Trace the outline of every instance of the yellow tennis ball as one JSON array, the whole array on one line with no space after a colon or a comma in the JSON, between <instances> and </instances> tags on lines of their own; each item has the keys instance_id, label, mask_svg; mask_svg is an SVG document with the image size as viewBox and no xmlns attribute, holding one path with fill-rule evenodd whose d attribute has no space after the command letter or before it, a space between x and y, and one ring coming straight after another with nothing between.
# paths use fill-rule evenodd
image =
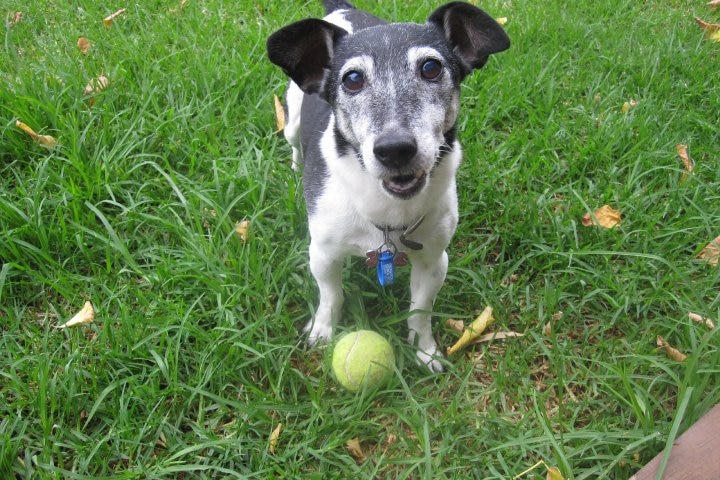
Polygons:
<instances>
[{"instance_id":1,"label":"yellow tennis ball","mask_svg":"<svg viewBox=\"0 0 720 480\"><path fill-rule=\"evenodd\" d=\"M364 386L371 388L380 387L391 375L395 365L395 357L392 347L386 339L376 332L367 330L362 330L347 334L338 341L333 349L332 362L332 368L337 381L345 388L351 392L356 392Z\"/></svg>"}]
</instances>

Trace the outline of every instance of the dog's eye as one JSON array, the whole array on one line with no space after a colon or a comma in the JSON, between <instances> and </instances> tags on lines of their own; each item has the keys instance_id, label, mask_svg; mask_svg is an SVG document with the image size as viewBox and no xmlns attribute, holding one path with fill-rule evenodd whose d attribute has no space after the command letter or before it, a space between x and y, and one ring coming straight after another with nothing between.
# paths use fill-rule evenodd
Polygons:
<instances>
[{"instance_id":1,"label":"dog's eye","mask_svg":"<svg viewBox=\"0 0 720 480\"><path fill-rule=\"evenodd\" d=\"M355 70L347 72L342 79L342 83L346 90L352 93L360 91L364 86L365 80L363 74Z\"/></svg>"},{"instance_id":2,"label":"dog's eye","mask_svg":"<svg viewBox=\"0 0 720 480\"><path fill-rule=\"evenodd\" d=\"M420 73L423 78L429 80L433 80L439 77L443 69L442 65L439 61L432 59L428 59L421 65L420 69Z\"/></svg>"}]
</instances>

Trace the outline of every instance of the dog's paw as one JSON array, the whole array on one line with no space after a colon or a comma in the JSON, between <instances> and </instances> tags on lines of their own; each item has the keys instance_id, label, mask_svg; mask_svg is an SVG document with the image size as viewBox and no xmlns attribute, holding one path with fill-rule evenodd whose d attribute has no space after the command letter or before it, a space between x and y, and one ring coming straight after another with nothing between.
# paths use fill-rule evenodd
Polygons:
<instances>
[{"instance_id":1,"label":"dog's paw","mask_svg":"<svg viewBox=\"0 0 720 480\"><path fill-rule=\"evenodd\" d=\"M428 368L432 373L439 373L443 372L444 368L440 360L441 356L436 349L431 353L420 350L417 351L416 355L417 359L417 363L421 366Z\"/></svg>"},{"instance_id":2,"label":"dog's paw","mask_svg":"<svg viewBox=\"0 0 720 480\"><path fill-rule=\"evenodd\" d=\"M324 344L328 342L332 336L333 332L332 326L324 323L315 322L315 320L311 320L306 325L302 331L307 335L307 344L312 347Z\"/></svg>"}]
</instances>

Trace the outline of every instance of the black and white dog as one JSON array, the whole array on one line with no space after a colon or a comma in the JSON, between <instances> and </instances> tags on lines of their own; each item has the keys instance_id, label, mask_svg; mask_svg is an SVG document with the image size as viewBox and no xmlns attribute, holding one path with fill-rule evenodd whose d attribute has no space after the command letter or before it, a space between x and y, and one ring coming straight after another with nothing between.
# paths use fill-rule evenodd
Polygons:
<instances>
[{"instance_id":1,"label":"black and white dog","mask_svg":"<svg viewBox=\"0 0 720 480\"><path fill-rule=\"evenodd\" d=\"M455 231L458 219L455 173L462 159L461 147L456 137L461 80L468 74L484 65L490 55L509 48L508 36L492 17L470 4L459 2L449 3L432 12L425 24L403 23L389 24L352 6L346 0L325 0L326 18L301 20L277 31L267 39L268 57L291 78L286 97L288 116L284 134L293 148L293 167L303 164L304 193L309 215L311 271L319 287L320 302L314 318L305 327L310 345L330 339L344 303L341 281L343 261L349 255L366 255L368 265L377 268L380 284L393 283L394 267L411 261L411 314L408 319L409 341L418 345L417 360L435 372L443 369L432 332L430 310L447 274L448 258L445 251Z\"/></svg>"}]
</instances>

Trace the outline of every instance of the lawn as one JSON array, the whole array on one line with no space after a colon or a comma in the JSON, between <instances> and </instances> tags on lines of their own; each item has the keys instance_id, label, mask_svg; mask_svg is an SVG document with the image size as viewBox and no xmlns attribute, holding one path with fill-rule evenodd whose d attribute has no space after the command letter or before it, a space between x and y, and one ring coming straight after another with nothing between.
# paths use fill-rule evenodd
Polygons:
<instances>
[{"instance_id":1,"label":"lawn","mask_svg":"<svg viewBox=\"0 0 720 480\"><path fill-rule=\"evenodd\" d=\"M720 44L706 39L693 16L720 23L720 15L701 0L572 2L489 0L480 6L496 17L505 17L512 47L464 82L459 134L466 154L459 176L460 226L450 249L449 277L435 304L434 334L445 349L460 335L445 320L471 321L486 305L493 305L497 321L489 331L514 331L524 336L476 345L445 360L446 372L435 376L414 365L414 350L406 344L407 270L392 288L382 290L359 259L349 262L345 275L346 304L340 332L369 327L390 339L399 361L394 379L380 392L349 394L333 381L325 349L306 349L299 332L317 305L317 291L307 265L308 234L299 176L290 167L291 151L276 129L272 95L283 95L285 78L264 56L264 38L287 22L322 14L320 2L198 0L129 2L3 0L0 69L0 478L79 479L234 478L411 479L512 478L542 460L569 479L628 478L720 400L720 330L689 321L689 312L720 321L720 268L697 256L720 232ZM388 19L422 21L439 3L356 0L358 5ZM621 223L613 228L583 225L583 217L606 204L621 212ZM96 309L95 323L57 330L89 300ZM41 145L16 125L17 120L58 141L54 149ZM656 344L657 335L688 356L682 363L667 356ZM688 174L675 145L686 144L695 169ZM235 229L245 219L252 227L244 240ZM521 478L546 478L543 465ZM124 7L108 28L101 20ZM81 36L90 42L86 54L76 44ZM101 74L108 83L90 85Z\"/></svg>"}]
</instances>

